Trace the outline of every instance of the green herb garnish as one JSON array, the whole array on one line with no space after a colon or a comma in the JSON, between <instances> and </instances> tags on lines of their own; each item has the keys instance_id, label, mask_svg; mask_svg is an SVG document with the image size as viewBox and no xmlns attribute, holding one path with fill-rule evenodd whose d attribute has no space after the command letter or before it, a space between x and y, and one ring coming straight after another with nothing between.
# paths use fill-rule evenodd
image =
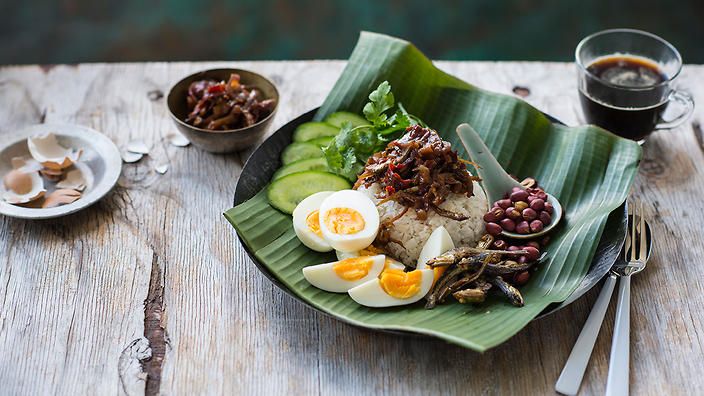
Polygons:
<instances>
[{"instance_id":1,"label":"green herb garnish","mask_svg":"<svg viewBox=\"0 0 704 396\"><path fill-rule=\"evenodd\" d=\"M388 112L394 108L395 99L388 81L384 81L368 96L370 101L363 107L363 113L371 125L361 125L353 128L349 122L343 123L340 132L330 144L323 149L329 170L344 177L353 182L362 171L366 162L371 155L384 149L389 142L399 137L407 127L417 124L426 125L421 121L407 112L400 102L397 106L399 108L389 117Z\"/></svg>"}]
</instances>

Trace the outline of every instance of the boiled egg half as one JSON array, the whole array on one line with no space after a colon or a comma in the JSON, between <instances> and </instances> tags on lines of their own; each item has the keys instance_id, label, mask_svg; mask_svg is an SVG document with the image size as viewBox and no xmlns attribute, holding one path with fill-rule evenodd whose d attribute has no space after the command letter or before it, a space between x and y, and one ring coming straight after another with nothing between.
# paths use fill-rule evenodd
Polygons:
<instances>
[{"instance_id":1,"label":"boiled egg half","mask_svg":"<svg viewBox=\"0 0 704 396\"><path fill-rule=\"evenodd\" d=\"M313 194L304 199L297 205L292 214L293 218L293 227L296 234L299 239L304 245L313 250L320 252L325 252L333 250L330 244L324 240L320 229L319 210L322 202L334 192L331 191L326 191Z\"/></svg>"},{"instance_id":2,"label":"boiled egg half","mask_svg":"<svg viewBox=\"0 0 704 396\"><path fill-rule=\"evenodd\" d=\"M381 274L384 269L385 263L385 255L377 255L375 256L363 256L347 258L339 261L311 266L303 268L303 274L306 280L316 287L326 291L340 293L345 292L354 287L376 278Z\"/></svg>"},{"instance_id":3,"label":"boiled egg half","mask_svg":"<svg viewBox=\"0 0 704 396\"><path fill-rule=\"evenodd\" d=\"M450 235L444 226L439 226L430 235L424 245L418 258L416 268L419 269L428 269L427 262L432 259L445 253L455 247ZM437 267L433 269L435 278L435 282L444 272L447 267Z\"/></svg>"},{"instance_id":4,"label":"boiled egg half","mask_svg":"<svg viewBox=\"0 0 704 396\"><path fill-rule=\"evenodd\" d=\"M353 288L348 291L351 298L359 304L369 307L387 307L411 304L420 300L429 292L433 284L434 275L433 270L427 269L417 269L406 273L403 269L385 269L377 279L373 279L367 282Z\"/></svg>"},{"instance_id":5,"label":"boiled egg half","mask_svg":"<svg viewBox=\"0 0 704 396\"><path fill-rule=\"evenodd\" d=\"M377 235L380 221L378 211L375 204L367 195L355 190L342 190L333 193L322 201L319 211L319 220L322 237L333 249L345 252L355 252L370 246Z\"/></svg>"}]
</instances>

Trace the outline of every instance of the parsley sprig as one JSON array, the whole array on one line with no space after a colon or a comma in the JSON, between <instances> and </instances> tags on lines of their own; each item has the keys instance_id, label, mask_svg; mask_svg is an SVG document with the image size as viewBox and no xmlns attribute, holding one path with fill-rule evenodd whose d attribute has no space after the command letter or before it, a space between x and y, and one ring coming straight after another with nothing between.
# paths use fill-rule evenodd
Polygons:
<instances>
[{"instance_id":1,"label":"parsley sprig","mask_svg":"<svg viewBox=\"0 0 704 396\"><path fill-rule=\"evenodd\" d=\"M371 125L361 125L353 128L349 122L343 123L340 132L332 142L323 149L329 170L354 182L362 171L366 162L371 155L384 149L389 142L399 137L407 127L417 124L425 125L422 121L407 112L401 103L396 104L397 110L389 116L389 111L394 108L395 99L388 81L383 81L368 97L370 101L364 106L363 111L365 117Z\"/></svg>"}]
</instances>

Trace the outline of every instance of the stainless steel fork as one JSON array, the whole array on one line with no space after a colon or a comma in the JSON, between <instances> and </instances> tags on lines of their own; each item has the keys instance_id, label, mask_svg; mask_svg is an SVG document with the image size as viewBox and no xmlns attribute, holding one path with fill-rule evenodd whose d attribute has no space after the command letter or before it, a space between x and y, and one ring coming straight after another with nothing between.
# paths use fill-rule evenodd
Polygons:
<instances>
[{"instance_id":1,"label":"stainless steel fork","mask_svg":"<svg viewBox=\"0 0 704 396\"><path fill-rule=\"evenodd\" d=\"M642 240L646 240L649 233L649 229L642 215L642 205L638 211L638 203L629 205L631 214L624 249L623 260L619 258L611 270L574 346L557 382L555 388L557 392L567 395L576 395L579 389L610 301L618 278L622 276L621 269L630 266L632 261L636 262L636 243L642 244ZM621 280L619 299L627 298L624 288L629 292L630 277L626 280ZM618 310L622 314L629 315L628 304L620 306L626 310ZM645 250L639 245L641 252L645 252L647 261L650 251L650 245ZM619 323L628 325L629 321L622 318ZM625 357L626 371L628 370L628 356ZM615 362L613 352L611 362ZM626 339L626 347L628 348L628 339ZM626 394L628 384L626 381ZM629 331L626 329L626 337ZM639 222L638 227L635 222ZM637 236L642 234L642 238Z\"/></svg>"},{"instance_id":2,"label":"stainless steel fork","mask_svg":"<svg viewBox=\"0 0 704 396\"><path fill-rule=\"evenodd\" d=\"M612 342L606 391L606 396L615 396L628 395L629 391L630 334L630 284L631 276L645 269L651 246L651 240L648 236L648 227L643 215L643 204L633 204L632 219L630 237L630 249L624 249L624 257L627 264L613 268L620 275L618 302Z\"/></svg>"}]
</instances>

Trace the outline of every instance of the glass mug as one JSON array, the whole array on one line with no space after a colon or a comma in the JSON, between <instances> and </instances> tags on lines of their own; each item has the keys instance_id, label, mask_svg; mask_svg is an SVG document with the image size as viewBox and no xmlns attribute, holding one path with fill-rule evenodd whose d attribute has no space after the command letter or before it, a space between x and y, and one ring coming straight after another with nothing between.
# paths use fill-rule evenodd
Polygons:
<instances>
[{"instance_id":1,"label":"glass mug","mask_svg":"<svg viewBox=\"0 0 704 396\"><path fill-rule=\"evenodd\" d=\"M583 39L576 48L575 55L578 72L578 85L581 104L587 121L628 139L641 141L655 130L670 129L680 125L690 116L694 108L694 101L688 93L674 89L673 85L682 68L682 59L679 53L670 43L655 35L643 31L631 29L611 29L595 33ZM669 115L674 112L674 116L665 119L664 115Z\"/></svg>"}]
</instances>

